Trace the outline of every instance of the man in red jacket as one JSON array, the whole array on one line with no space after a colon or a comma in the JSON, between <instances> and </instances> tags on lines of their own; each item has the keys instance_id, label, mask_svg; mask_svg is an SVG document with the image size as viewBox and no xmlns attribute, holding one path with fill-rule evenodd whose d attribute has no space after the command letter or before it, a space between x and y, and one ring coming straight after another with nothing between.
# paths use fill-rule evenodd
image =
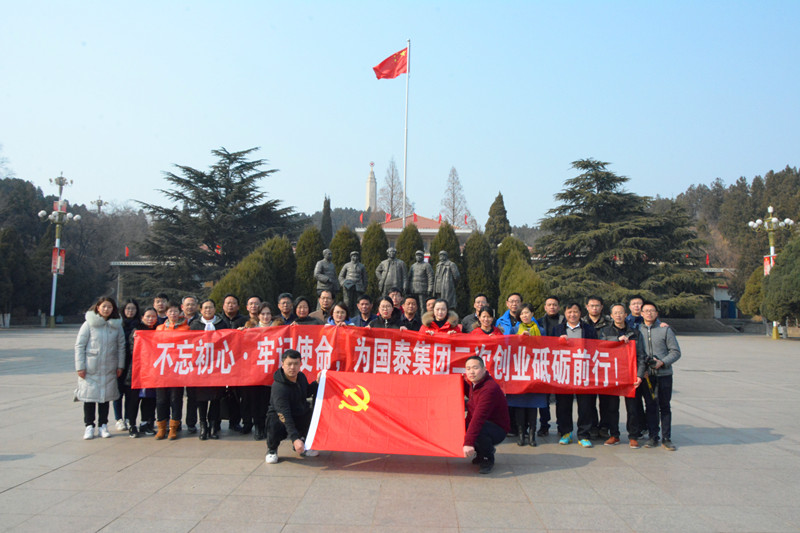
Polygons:
<instances>
[{"instance_id":1,"label":"man in red jacket","mask_svg":"<svg viewBox=\"0 0 800 533\"><path fill-rule=\"evenodd\" d=\"M496 381L489 375L481 358L477 356L472 356L467 359L465 366L465 393L468 397L466 423L466 431L463 450L466 458L476 456L472 462L480 466L479 470L480 474L488 474L494 466L494 457L495 445L503 441L510 428L510 422L506 398Z\"/></svg>"}]
</instances>

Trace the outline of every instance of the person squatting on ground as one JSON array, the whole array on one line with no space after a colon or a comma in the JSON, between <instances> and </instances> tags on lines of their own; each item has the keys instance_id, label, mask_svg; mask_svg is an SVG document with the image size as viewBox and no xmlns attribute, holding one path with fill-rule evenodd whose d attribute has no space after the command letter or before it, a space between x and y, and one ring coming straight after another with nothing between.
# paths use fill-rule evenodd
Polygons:
<instances>
[{"instance_id":1,"label":"person squatting on ground","mask_svg":"<svg viewBox=\"0 0 800 533\"><path fill-rule=\"evenodd\" d=\"M278 462L278 447L281 441L288 437L292 443L295 451L302 456L313 457L318 455L317 451L305 448L304 442L308 432L312 416L312 410L308 401L317 391L317 381L310 385L304 373L300 371L301 363L301 356L298 351L290 349L285 351L281 356L281 367L274 373L274 382L271 389L270 403L267 415L267 433L266 440L267 446L266 463L273 464Z\"/></svg>"},{"instance_id":2,"label":"person squatting on ground","mask_svg":"<svg viewBox=\"0 0 800 533\"><path fill-rule=\"evenodd\" d=\"M470 356L465 363L465 377L464 388L467 401L466 429L463 450L464 456L468 458L474 456L473 464L479 464L479 473L488 474L492 470L495 460L495 446L503 441L510 428L510 422L508 412L508 406L505 396L497 383L487 372L483 360L477 356Z\"/></svg>"}]
</instances>

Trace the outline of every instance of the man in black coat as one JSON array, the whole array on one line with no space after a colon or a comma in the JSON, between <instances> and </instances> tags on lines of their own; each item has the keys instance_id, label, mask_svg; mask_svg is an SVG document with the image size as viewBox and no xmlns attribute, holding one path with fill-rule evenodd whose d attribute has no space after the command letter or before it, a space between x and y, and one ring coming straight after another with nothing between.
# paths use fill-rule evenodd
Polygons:
<instances>
[{"instance_id":1,"label":"man in black coat","mask_svg":"<svg viewBox=\"0 0 800 533\"><path fill-rule=\"evenodd\" d=\"M274 382L271 389L270 405L267 414L267 435L266 439L267 447L266 463L273 464L278 462L277 450L281 441L288 437L292 443L295 450L298 454L309 457L317 456L319 452L305 448L304 442L308 432L312 416L312 409L307 399L314 395L317 389L317 382L310 384L301 369L301 356L298 351L290 349L285 351L281 356L281 367L274 373Z\"/></svg>"}]
</instances>

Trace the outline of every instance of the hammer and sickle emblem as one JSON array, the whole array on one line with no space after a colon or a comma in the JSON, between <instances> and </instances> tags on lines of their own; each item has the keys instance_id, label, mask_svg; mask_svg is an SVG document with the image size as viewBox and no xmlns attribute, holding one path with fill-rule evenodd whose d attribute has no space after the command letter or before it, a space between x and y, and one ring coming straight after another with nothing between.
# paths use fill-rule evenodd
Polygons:
<instances>
[{"instance_id":1,"label":"hammer and sickle emblem","mask_svg":"<svg viewBox=\"0 0 800 533\"><path fill-rule=\"evenodd\" d=\"M350 404L343 400L339 403L339 409L347 408L353 411L363 411L367 410L370 399L369 393L363 386L357 385L361 390L362 396L359 396L356 388L351 388L343 390L343 395L353 401L355 405Z\"/></svg>"}]
</instances>

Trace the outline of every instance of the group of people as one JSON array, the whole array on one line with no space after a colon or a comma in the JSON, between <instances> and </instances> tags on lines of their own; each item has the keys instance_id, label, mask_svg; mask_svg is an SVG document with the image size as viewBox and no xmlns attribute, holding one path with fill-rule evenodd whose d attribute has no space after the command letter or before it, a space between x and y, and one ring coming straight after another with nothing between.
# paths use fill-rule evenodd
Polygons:
<instances>
[{"instance_id":1,"label":"group of people","mask_svg":"<svg viewBox=\"0 0 800 533\"><path fill-rule=\"evenodd\" d=\"M643 446L675 450L671 437L672 366L682 355L673 330L658 319L658 306L636 295L628 300L629 315L623 303L612 304L606 316L602 297L590 296L583 305L572 301L563 306L556 295L544 299L544 315L536 319L534 306L515 292L507 296L505 313L497 318L484 294L474 296L474 312L460 319L446 299L404 293L397 287L391 287L375 304L366 294L355 298L355 313L343 302L335 302L332 289L319 288L316 306L307 297L280 293L276 309L255 295L246 300L247 315L241 315L238 297L230 294L224 297L219 315L215 301L187 295L177 304L160 293L143 312L135 300L127 300L119 310L113 298L101 297L87 313L75 344L75 363L79 381L74 398L84 402L84 438L108 437L109 402L113 405L117 428L135 438L145 433L159 439L177 440L183 425L202 440L219 439L221 418L229 419L229 430L267 440L267 463L276 463L279 442L288 437L298 453L311 457L317 453L303 447L311 419L311 398L317 389L300 371L300 354L292 349L283 353L272 386L131 389L132 357L136 331L151 329L163 331L237 329L298 324L379 328L418 331L425 334L516 335L547 336L637 342L636 397L625 399L627 415L626 426L630 448L639 448L645 431L649 434ZM567 445L574 441L587 448L600 438L606 446L620 443L618 396L587 394L503 394L478 357L471 357L466 364L467 423L464 456L474 455L481 472L489 472L494 464L494 446L510 435L519 446L536 446L536 436L548 436L551 421L550 400L555 397L556 424L560 444ZM573 403L577 400L577 423L573 423Z\"/></svg>"}]
</instances>

